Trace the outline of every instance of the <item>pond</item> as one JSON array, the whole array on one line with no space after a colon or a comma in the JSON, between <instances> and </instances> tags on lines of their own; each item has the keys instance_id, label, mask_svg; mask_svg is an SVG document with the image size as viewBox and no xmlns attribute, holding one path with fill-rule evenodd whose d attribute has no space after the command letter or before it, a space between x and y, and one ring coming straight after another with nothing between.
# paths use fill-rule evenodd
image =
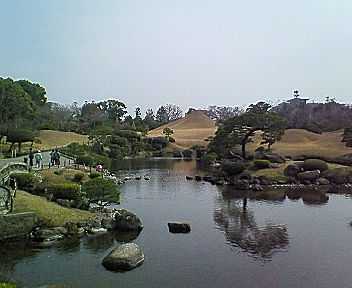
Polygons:
<instances>
[{"instance_id":1,"label":"pond","mask_svg":"<svg viewBox=\"0 0 352 288\"><path fill-rule=\"evenodd\" d=\"M145 255L145 262L134 270L123 273L117 273L105 270L101 264L102 257L125 240L110 234L86 237L80 240L69 239L54 247L46 249L28 249L25 242L9 244L0 248L0 274L14 279L28 286L38 286L46 284L65 284L71 287L208 287L320 287L349 287L352 279L351 267L352 257L352 232L349 223L352 213L350 196L331 194L323 201L308 202L296 197L291 198L281 197L275 201L269 200L248 199L230 187L212 185L209 183L185 180L185 176L201 173L197 170L194 162L174 159L129 159L114 164L115 173L121 176L148 176L151 180L131 180L119 186L121 193L121 203L118 207L128 209L136 213L142 220L144 228L138 237L132 241L140 246ZM170 234L166 225L167 221L184 221L191 222L191 232L187 234Z\"/></svg>"}]
</instances>

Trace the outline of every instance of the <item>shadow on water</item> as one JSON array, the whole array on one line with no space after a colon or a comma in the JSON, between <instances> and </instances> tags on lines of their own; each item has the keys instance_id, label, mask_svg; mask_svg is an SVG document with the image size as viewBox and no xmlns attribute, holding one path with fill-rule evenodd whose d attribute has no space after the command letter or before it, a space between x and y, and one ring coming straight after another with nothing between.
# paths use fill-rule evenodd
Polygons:
<instances>
[{"instance_id":1,"label":"shadow on water","mask_svg":"<svg viewBox=\"0 0 352 288\"><path fill-rule=\"evenodd\" d=\"M281 251L289 244L289 238L286 225L267 224L263 227L259 227L256 223L254 213L247 208L247 198L245 197L241 200L227 200L223 198L219 199L219 207L214 210L213 215L214 222L218 225L219 229L225 232L226 238L231 246L233 246L241 248L243 252L250 253L248 254L256 259L264 261L270 260L274 253Z\"/></svg>"}]
</instances>

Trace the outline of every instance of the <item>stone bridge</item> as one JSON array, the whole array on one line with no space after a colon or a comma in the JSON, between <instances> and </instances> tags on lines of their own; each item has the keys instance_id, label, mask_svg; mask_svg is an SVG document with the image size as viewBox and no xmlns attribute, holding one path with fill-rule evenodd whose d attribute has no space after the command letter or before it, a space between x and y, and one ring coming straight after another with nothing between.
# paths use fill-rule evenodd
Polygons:
<instances>
[{"instance_id":1,"label":"stone bridge","mask_svg":"<svg viewBox=\"0 0 352 288\"><path fill-rule=\"evenodd\" d=\"M11 181L11 174L20 172L24 173L28 172L28 168L26 164L17 162L12 162L10 163L6 163L0 166L0 214L3 214L8 212L12 210L12 199L14 196L15 190L15 186Z\"/></svg>"}]
</instances>

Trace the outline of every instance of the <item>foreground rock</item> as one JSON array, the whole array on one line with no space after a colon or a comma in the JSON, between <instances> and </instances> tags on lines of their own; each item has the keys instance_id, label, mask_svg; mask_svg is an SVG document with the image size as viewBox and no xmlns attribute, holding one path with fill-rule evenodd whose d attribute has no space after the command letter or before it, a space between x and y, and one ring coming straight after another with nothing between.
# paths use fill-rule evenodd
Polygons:
<instances>
[{"instance_id":1,"label":"foreground rock","mask_svg":"<svg viewBox=\"0 0 352 288\"><path fill-rule=\"evenodd\" d=\"M296 176L298 180L309 180L309 181L318 179L320 176L320 171L318 170L314 170L310 171L307 171L296 174L298 175Z\"/></svg>"},{"instance_id":2,"label":"foreground rock","mask_svg":"<svg viewBox=\"0 0 352 288\"><path fill-rule=\"evenodd\" d=\"M169 230L169 232L174 233L190 233L191 229L190 223L180 222L170 222L168 223L167 223Z\"/></svg>"},{"instance_id":3,"label":"foreground rock","mask_svg":"<svg viewBox=\"0 0 352 288\"><path fill-rule=\"evenodd\" d=\"M102 264L106 269L114 271L126 271L131 270L139 266L143 263L144 259L144 255L138 245L134 243L127 243L129 244L124 244L118 247L111 251L108 255L103 258Z\"/></svg>"}]
</instances>

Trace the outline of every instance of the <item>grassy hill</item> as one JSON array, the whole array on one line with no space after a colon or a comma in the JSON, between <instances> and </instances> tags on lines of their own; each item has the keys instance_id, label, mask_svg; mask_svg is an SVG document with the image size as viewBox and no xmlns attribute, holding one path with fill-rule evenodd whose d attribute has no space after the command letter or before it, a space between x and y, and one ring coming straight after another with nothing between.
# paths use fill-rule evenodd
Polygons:
<instances>
[{"instance_id":1,"label":"grassy hill","mask_svg":"<svg viewBox=\"0 0 352 288\"><path fill-rule=\"evenodd\" d=\"M159 136L163 136L162 130L167 126L175 132L172 136L176 141L176 147L183 149L192 147L194 145L201 145L206 146L207 142L203 140L210 136L213 136L217 128L215 125L215 122L203 113L195 110L186 116L173 122L163 126L157 128L149 132L148 136L153 137Z\"/></svg>"},{"instance_id":2,"label":"grassy hill","mask_svg":"<svg viewBox=\"0 0 352 288\"><path fill-rule=\"evenodd\" d=\"M321 134L316 134L303 129L287 129L281 140L273 145L272 148L274 152L293 157L304 155L317 156L322 155L328 157L335 157L345 154L352 153L352 148L346 147L344 143L341 143L343 131L326 132ZM214 121L201 112L199 111L194 111L185 117L173 122L150 131L149 136L163 136L162 131L165 127L169 127L174 131L174 135L171 136L175 138L176 142L171 148L177 149L184 149L196 144L206 146L207 142L203 140L209 136L213 136L217 128ZM248 151L252 153L259 145L261 132L257 132L253 143L248 144Z\"/></svg>"},{"instance_id":3,"label":"grassy hill","mask_svg":"<svg viewBox=\"0 0 352 288\"><path fill-rule=\"evenodd\" d=\"M272 145L273 152L294 158L301 155L314 156L322 156L332 158L346 154L352 153L352 148L346 147L344 143L341 142L343 133L343 130L331 132L327 132L320 134L316 134L303 129L287 129L281 140ZM255 136L252 143L247 144L247 148L250 153L254 153L254 150L260 145L261 139L260 135L262 132L258 131Z\"/></svg>"},{"instance_id":4,"label":"grassy hill","mask_svg":"<svg viewBox=\"0 0 352 288\"><path fill-rule=\"evenodd\" d=\"M35 138L39 139L33 144L34 149L43 149L41 150L65 146L73 142L78 142L82 144L83 142L87 143L88 139L88 135L81 135L71 132L66 132L47 130L41 130L39 136Z\"/></svg>"}]
</instances>

